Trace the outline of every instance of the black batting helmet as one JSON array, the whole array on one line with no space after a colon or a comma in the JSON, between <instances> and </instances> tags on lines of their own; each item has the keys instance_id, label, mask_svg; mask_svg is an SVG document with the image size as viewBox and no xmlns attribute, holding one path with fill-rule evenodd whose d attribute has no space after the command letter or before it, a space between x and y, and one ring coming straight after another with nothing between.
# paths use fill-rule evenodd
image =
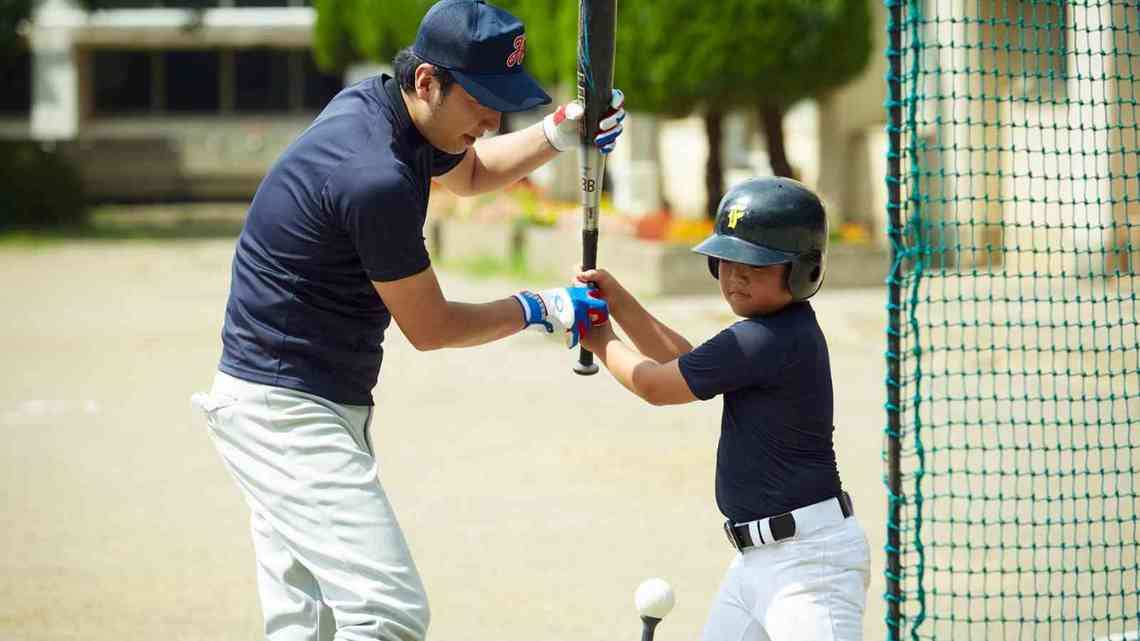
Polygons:
<instances>
[{"instance_id":1,"label":"black batting helmet","mask_svg":"<svg viewBox=\"0 0 1140 641\"><path fill-rule=\"evenodd\" d=\"M804 185L794 180L780 177L761 177L747 180L735 186L726 193L718 207L713 235L694 247L692 251L708 256L709 271L717 279L720 259L757 266L791 264L786 283L795 301L806 300L817 292L824 278L828 233L827 219L823 205L817 196Z\"/></svg>"}]
</instances>

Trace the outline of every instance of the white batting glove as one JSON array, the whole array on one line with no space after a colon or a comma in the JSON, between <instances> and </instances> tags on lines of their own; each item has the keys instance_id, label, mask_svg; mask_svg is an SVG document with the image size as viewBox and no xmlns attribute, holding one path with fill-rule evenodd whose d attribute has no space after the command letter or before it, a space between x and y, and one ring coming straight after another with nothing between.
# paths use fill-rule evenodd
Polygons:
<instances>
[{"instance_id":1,"label":"white batting glove","mask_svg":"<svg viewBox=\"0 0 1140 641\"><path fill-rule=\"evenodd\" d=\"M581 104L575 101L559 106L556 111L546 116L543 120L543 131L550 145L560 152L571 149L578 142L579 121L584 113L584 109Z\"/></svg>"},{"instance_id":2,"label":"white batting glove","mask_svg":"<svg viewBox=\"0 0 1140 641\"><path fill-rule=\"evenodd\" d=\"M527 329L536 329L542 333L563 336L567 347L573 347L578 344L581 335L589 331L589 328L603 324L608 321L608 306L604 300L596 296L596 290L582 286L537 291L523 291L513 296L521 306Z\"/></svg>"},{"instance_id":3,"label":"white batting glove","mask_svg":"<svg viewBox=\"0 0 1140 641\"><path fill-rule=\"evenodd\" d=\"M579 122L585 112L581 104L575 101L562 105L554 112L543 118L543 131L549 143L559 152L569 150L579 142ZM624 108L624 94L618 89L613 89L610 107L604 114L599 123L599 130L594 134L595 143L601 153L607 154L612 151L623 129L622 123L626 116Z\"/></svg>"}]
</instances>

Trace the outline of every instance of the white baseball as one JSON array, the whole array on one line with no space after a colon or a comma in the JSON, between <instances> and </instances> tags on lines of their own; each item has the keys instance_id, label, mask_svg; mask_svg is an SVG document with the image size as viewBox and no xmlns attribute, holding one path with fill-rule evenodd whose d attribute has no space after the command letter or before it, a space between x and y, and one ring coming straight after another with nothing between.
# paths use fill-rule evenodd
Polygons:
<instances>
[{"instance_id":1,"label":"white baseball","mask_svg":"<svg viewBox=\"0 0 1140 641\"><path fill-rule=\"evenodd\" d=\"M642 582L637 589L635 595L635 602L639 615L662 619L670 612L674 605L674 596L672 588L665 580L658 578L651 578Z\"/></svg>"}]
</instances>

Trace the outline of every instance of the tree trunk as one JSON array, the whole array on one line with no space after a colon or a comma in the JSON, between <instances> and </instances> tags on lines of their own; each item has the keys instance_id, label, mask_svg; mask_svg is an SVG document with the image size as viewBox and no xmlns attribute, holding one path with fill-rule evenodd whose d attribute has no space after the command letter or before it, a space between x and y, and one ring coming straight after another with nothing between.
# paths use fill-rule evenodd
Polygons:
<instances>
[{"instance_id":1,"label":"tree trunk","mask_svg":"<svg viewBox=\"0 0 1140 641\"><path fill-rule=\"evenodd\" d=\"M705 211L708 218L715 218L717 208L724 193L723 182L723 167L721 159L722 154L723 112L718 109L710 108L704 113L704 121L709 152L706 166L705 181L707 199Z\"/></svg>"},{"instance_id":2,"label":"tree trunk","mask_svg":"<svg viewBox=\"0 0 1140 641\"><path fill-rule=\"evenodd\" d=\"M760 107L760 119L767 143L767 147L771 169L776 176L796 178L786 155L784 136L782 124L784 115L784 109L774 104L766 104Z\"/></svg>"},{"instance_id":3,"label":"tree trunk","mask_svg":"<svg viewBox=\"0 0 1140 641\"><path fill-rule=\"evenodd\" d=\"M656 190L658 195L659 205L658 210L673 214L672 206L665 189L665 162L661 142L661 116L650 116L646 115L645 118L652 119L649 146L649 156L652 160L656 169L655 174Z\"/></svg>"}]
</instances>

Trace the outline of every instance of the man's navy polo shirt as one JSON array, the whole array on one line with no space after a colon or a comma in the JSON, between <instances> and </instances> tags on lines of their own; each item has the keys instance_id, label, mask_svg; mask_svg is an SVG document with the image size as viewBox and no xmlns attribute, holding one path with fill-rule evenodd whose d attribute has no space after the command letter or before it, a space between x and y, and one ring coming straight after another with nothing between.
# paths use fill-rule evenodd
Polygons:
<instances>
[{"instance_id":1,"label":"man's navy polo shirt","mask_svg":"<svg viewBox=\"0 0 1140 641\"><path fill-rule=\"evenodd\" d=\"M431 265L423 235L431 178L450 171L464 158L434 149L412 124L397 83L386 75L364 80L340 92L279 158L257 189L236 247L222 337L224 347L219 369L240 379L303 391L343 404L370 405L383 357L382 340L391 317L371 281L393 281L420 273Z\"/></svg>"},{"instance_id":2,"label":"man's navy polo shirt","mask_svg":"<svg viewBox=\"0 0 1140 641\"><path fill-rule=\"evenodd\" d=\"M841 488L833 444L833 391L827 343L810 305L806 302L794 303L773 314L741 320L679 359L680 371L694 395L704 401L723 394L722 424L716 463L716 499L722 514L738 523L778 514L840 495Z\"/></svg>"}]
</instances>

